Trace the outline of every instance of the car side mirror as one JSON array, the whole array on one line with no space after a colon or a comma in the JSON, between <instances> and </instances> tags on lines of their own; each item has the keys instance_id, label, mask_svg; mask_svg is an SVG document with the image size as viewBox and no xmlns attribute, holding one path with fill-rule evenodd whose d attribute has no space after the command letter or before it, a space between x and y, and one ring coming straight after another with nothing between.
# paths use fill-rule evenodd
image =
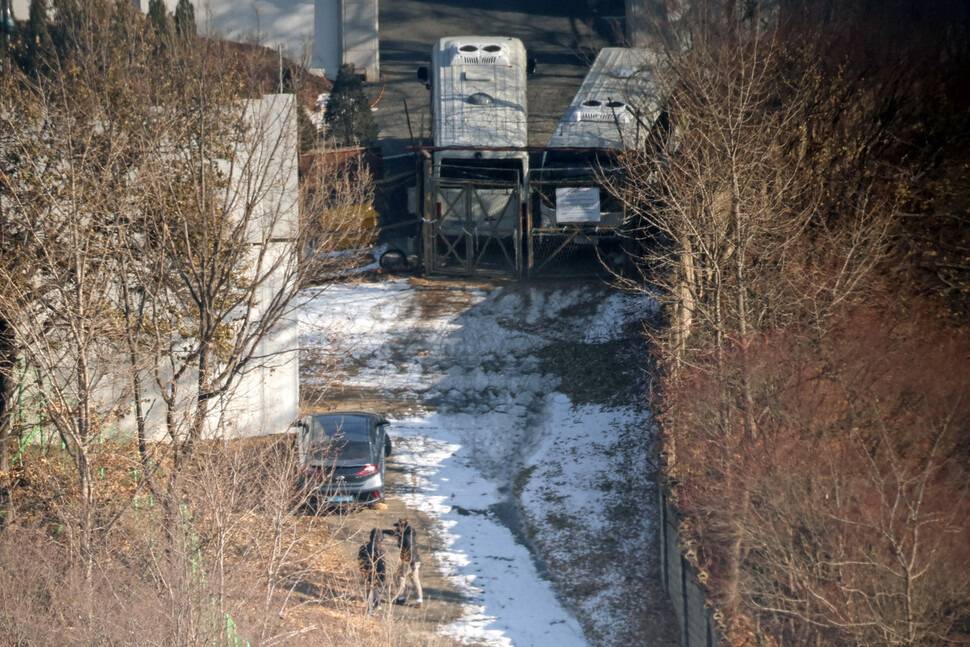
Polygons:
<instances>
[{"instance_id":1,"label":"car side mirror","mask_svg":"<svg viewBox=\"0 0 970 647\"><path fill-rule=\"evenodd\" d=\"M427 66L419 66L417 69L417 80L427 83L429 78L429 70Z\"/></svg>"},{"instance_id":2,"label":"car side mirror","mask_svg":"<svg viewBox=\"0 0 970 647\"><path fill-rule=\"evenodd\" d=\"M537 62L535 58L529 57L527 60L527 75L531 75L535 74L537 66Z\"/></svg>"}]
</instances>

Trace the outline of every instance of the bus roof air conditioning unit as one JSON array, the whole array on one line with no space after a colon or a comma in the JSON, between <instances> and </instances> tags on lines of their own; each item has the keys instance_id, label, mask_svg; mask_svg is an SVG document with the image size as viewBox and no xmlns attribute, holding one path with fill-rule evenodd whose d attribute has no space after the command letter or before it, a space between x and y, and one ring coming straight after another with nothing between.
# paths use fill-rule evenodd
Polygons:
<instances>
[{"instance_id":1,"label":"bus roof air conditioning unit","mask_svg":"<svg viewBox=\"0 0 970 647\"><path fill-rule=\"evenodd\" d=\"M504 46L493 43L465 43L451 47L448 66L476 65L511 66L508 50Z\"/></svg>"},{"instance_id":2,"label":"bus roof air conditioning unit","mask_svg":"<svg viewBox=\"0 0 970 647\"><path fill-rule=\"evenodd\" d=\"M574 108L571 115L571 121L576 122L618 122L622 124L630 123L631 115L625 103L620 101L602 101L593 99L585 101L580 105Z\"/></svg>"}]
</instances>

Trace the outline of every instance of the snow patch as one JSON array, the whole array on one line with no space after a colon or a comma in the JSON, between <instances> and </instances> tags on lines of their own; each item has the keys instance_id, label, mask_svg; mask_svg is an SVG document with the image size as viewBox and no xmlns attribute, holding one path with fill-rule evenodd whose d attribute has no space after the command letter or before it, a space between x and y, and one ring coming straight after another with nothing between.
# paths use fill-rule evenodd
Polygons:
<instances>
[{"instance_id":1,"label":"snow patch","mask_svg":"<svg viewBox=\"0 0 970 647\"><path fill-rule=\"evenodd\" d=\"M462 607L462 617L441 629L442 633L463 642L505 646L520 645L554 645L561 647L586 645L580 625L559 603L549 582L539 577L529 552L495 516L490 508L504 501L494 483L483 478L473 467L472 450L449 430L457 428L456 422L448 416L433 415L392 421L397 446L395 461L413 475L403 491L391 493L402 497L406 504L437 519L444 548L435 552L434 557L444 576L469 599Z\"/></svg>"},{"instance_id":2,"label":"snow patch","mask_svg":"<svg viewBox=\"0 0 970 647\"><path fill-rule=\"evenodd\" d=\"M606 512L611 495L610 490L615 481L625 477L610 455L618 439L617 432L624 425L636 424L641 416L632 408L605 408L593 405L573 406L568 397L558 392L546 397L545 413L542 417L543 441L527 461L531 476L522 493L522 503L532 519L545 526L549 525L547 520L549 513L564 514L591 532L599 532L607 526ZM554 462L548 459L552 456L558 457Z\"/></svg>"},{"instance_id":3,"label":"snow patch","mask_svg":"<svg viewBox=\"0 0 970 647\"><path fill-rule=\"evenodd\" d=\"M486 290L445 283L416 288L406 278L332 286L315 296L303 311L303 348L324 350L340 359L329 379L412 399L415 412L392 421L396 462L408 476L396 492L389 493L434 518L445 547L430 556L456 588L467 597L460 619L440 631L463 642L496 645L553 645L560 647L588 644L579 623L558 599L529 552L496 512L511 501L513 481L521 487L519 504L536 534L536 541L550 561L589 557L575 551L576 538L589 540L579 548L599 547L617 523L610 515L617 498L612 483L633 471L624 450L624 433L651 433L647 413L634 407L575 406L558 389L558 378L544 373L538 351L562 340L597 344L621 338L630 323L656 311L656 304L638 295L618 294L588 286L554 290L538 286ZM587 598L571 599L596 644L610 644L612 625L621 625L610 607L624 595L626 560L610 554ZM652 530L649 518L638 518L631 542L649 549Z\"/></svg>"},{"instance_id":4,"label":"snow patch","mask_svg":"<svg viewBox=\"0 0 970 647\"><path fill-rule=\"evenodd\" d=\"M599 306L584 339L585 343L594 344L610 342L622 337L628 324L633 321L641 321L656 316L660 308L659 303L653 299L644 295L627 293L611 293Z\"/></svg>"}]
</instances>

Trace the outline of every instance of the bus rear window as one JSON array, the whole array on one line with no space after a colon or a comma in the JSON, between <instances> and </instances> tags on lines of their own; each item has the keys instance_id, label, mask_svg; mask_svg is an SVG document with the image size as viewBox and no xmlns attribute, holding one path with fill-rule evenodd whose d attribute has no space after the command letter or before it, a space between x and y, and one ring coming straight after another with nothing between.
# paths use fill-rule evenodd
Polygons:
<instances>
[{"instance_id":1,"label":"bus rear window","mask_svg":"<svg viewBox=\"0 0 970 647\"><path fill-rule=\"evenodd\" d=\"M488 180L508 182L516 182L520 180L523 170L522 160L510 158L502 159L483 159L447 158L440 161L439 174L441 178L475 180Z\"/></svg>"}]
</instances>

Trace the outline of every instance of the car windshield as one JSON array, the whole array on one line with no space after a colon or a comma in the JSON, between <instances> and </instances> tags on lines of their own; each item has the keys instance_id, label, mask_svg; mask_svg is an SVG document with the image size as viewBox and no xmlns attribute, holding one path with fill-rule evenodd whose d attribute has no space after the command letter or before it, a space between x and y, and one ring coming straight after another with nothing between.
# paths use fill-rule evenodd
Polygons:
<instances>
[{"instance_id":1,"label":"car windshield","mask_svg":"<svg viewBox=\"0 0 970 647\"><path fill-rule=\"evenodd\" d=\"M307 459L316 462L327 460L341 462L365 462L371 459L370 434L369 420L360 416L314 416L310 422L310 427L306 434Z\"/></svg>"}]
</instances>

